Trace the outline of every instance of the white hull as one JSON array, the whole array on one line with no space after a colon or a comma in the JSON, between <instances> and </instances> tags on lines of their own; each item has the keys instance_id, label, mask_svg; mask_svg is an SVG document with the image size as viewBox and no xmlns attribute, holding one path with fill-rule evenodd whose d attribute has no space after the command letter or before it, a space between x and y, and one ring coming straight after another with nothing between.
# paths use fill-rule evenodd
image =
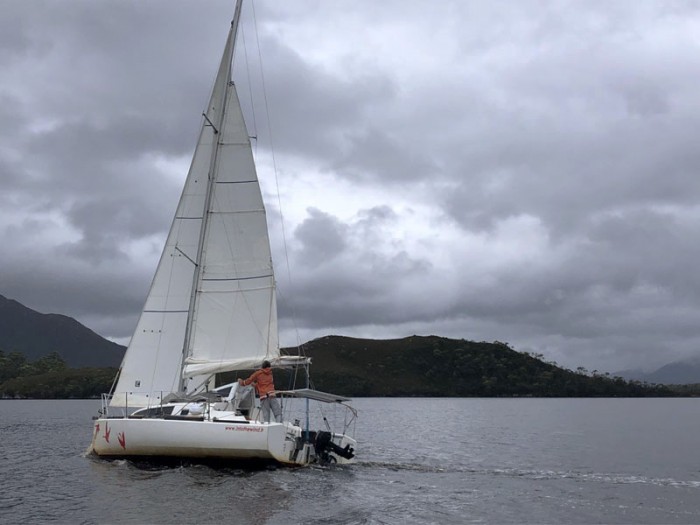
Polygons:
<instances>
[{"instance_id":1,"label":"white hull","mask_svg":"<svg viewBox=\"0 0 700 525\"><path fill-rule=\"evenodd\" d=\"M91 451L100 457L127 458L165 457L234 460L268 460L287 465L303 465L316 461L314 445L301 442L302 429L289 423L232 422L150 418L146 419L118 418L101 418L94 421L94 427ZM354 448L356 444L354 440L344 435L335 434L332 441L343 449L347 444ZM334 463L348 463L352 461L331 453Z\"/></svg>"}]
</instances>

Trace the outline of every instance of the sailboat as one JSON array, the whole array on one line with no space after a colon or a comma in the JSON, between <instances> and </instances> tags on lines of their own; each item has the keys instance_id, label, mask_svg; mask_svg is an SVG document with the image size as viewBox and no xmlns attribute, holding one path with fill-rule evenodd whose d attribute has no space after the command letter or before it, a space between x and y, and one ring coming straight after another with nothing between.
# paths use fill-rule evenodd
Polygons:
<instances>
[{"instance_id":1,"label":"sailboat","mask_svg":"<svg viewBox=\"0 0 700 525\"><path fill-rule=\"evenodd\" d=\"M356 441L347 434L357 415L346 397L309 389L309 357L281 355L278 342L276 288L265 211L248 133L231 71L242 0L238 1L208 106L203 114L201 130L185 184L148 296L111 392L103 395L102 406L94 421L91 452L104 458L170 458L220 460L267 460L285 465L353 462ZM304 388L275 391L285 407L301 405L302 415L291 422L288 409L281 421L266 421L252 387L233 382L217 386L216 381L222 372L243 372L259 368L265 360L274 368L293 368L305 372ZM326 417L319 418L318 429L310 428L309 405L311 401L350 410L342 418L340 431L331 428Z\"/></svg>"}]
</instances>

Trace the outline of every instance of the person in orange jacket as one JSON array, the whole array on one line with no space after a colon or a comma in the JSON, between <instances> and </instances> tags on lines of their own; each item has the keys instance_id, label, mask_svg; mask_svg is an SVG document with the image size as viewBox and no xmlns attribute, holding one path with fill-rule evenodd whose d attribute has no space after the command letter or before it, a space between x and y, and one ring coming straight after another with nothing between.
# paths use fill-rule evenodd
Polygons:
<instances>
[{"instance_id":1,"label":"person in orange jacket","mask_svg":"<svg viewBox=\"0 0 700 525\"><path fill-rule=\"evenodd\" d=\"M273 376L270 362L266 360L262 362L262 368L254 372L251 376L244 380L239 378L238 383L244 387L253 383L260 400L260 404L263 414L264 421L270 422L270 410L274 414L276 422L282 422L282 412L280 404L274 393L275 390Z\"/></svg>"}]
</instances>

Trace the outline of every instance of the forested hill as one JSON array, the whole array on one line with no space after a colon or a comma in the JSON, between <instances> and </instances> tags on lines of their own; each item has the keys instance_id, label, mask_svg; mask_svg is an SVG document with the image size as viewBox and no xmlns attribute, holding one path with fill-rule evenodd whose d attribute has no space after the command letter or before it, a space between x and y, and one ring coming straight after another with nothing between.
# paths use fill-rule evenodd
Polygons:
<instances>
[{"instance_id":1,"label":"forested hill","mask_svg":"<svg viewBox=\"0 0 700 525\"><path fill-rule=\"evenodd\" d=\"M29 308L16 301L0 295L0 349L8 353L17 352L30 361L39 359L55 352L69 367L114 367L119 366L125 351L124 347L103 338L74 319L61 314L43 314Z\"/></svg>"},{"instance_id":2,"label":"forested hill","mask_svg":"<svg viewBox=\"0 0 700 525\"><path fill-rule=\"evenodd\" d=\"M506 344L456 340L433 336L416 336L391 340L376 340L328 336L302 344L304 354L313 358L311 378L316 389L354 397L371 396L466 396L493 397L497 396L576 397L697 395L699 389L694 386L681 390L611 377L579 369L575 372L543 361L540 356L515 351ZM113 343L102 339L91 331L67 317L39 314L16 303L10 306L20 313L11 327L6 316L0 315L0 334L7 342L8 334L17 336L12 344L0 343L0 398L46 398L93 397L109 390L116 373L116 368L76 368L93 366L99 348L113 349L120 358L123 347L112 348ZM281 389L289 388L289 373L275 369L276 386ZM56 350L34 358L16 350L47 347ZM2 298L0 314L6 313L12 302ZM283 353L297 355L299 348L286 348Z\"/></svg>"},{"instance_id":3,"label":"forested hill","mask_svg":"<svg viewBox=\"0 0 700 525\"><path fill-rule=\"evenodd\" d=\"M543 361L537 356L515 351L505 344L450 339L434 336L413 336L401 339L387 340L360 339L336 336L328 336L305 343L302 348L305 355L312 357L311 378L316 389L352 396L525 396L545 397L638 396L657 396L674 395L666 386L652 385L596 374L590 374L581 368L574 372ZM296 347L283 349L283 353L295 355L300 351Z\"/></svg>"}]
</instances>

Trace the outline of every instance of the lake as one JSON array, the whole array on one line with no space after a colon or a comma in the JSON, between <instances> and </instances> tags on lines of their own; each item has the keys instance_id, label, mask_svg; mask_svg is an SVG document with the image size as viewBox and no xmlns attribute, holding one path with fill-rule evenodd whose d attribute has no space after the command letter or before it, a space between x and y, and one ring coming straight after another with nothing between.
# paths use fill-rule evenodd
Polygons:
<instances>
[{"instance_id":1,"label":"lake","mask_svg":"<svg viewBox=\"0 0 700 525\"><path fill-rule=\"evenodd\" d=\"M243 524L334 523L410 524L421 523L700 523L700 399L357 399L357 464L344 467L291 469L270 467L258 470L196 466L170 468L85 458L99 401L0 401L0 523L238 523Z\"/></svg>"}]
</instances>

